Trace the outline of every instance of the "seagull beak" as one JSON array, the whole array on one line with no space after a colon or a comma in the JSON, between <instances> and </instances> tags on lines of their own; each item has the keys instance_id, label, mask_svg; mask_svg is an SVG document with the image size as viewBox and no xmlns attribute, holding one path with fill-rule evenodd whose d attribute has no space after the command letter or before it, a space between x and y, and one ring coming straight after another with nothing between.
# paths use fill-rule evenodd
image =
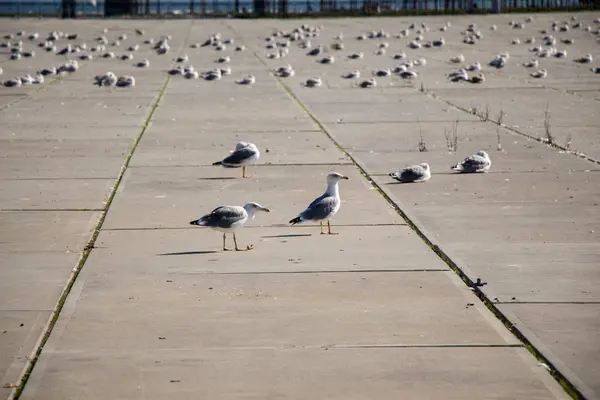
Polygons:
<instances>
[{"instance_id":1,"label":"seagull beak","mask_svg":"<svg viewBox=\"0 0 600 400\"><path fill-rule=\"evenodd\" d=\"M263 207L261 210L266 212L270 212L271 211L267 208Z\"/></svg>"},{"instance_id":2,"label":"seagull beak","mask_svg":"<svg viewBox=\"0 0 600 400\"><path fill-rule=\"evenodd\" d=\"M349 177L348 176L344 176L340 179L349 180Z\"/></svg>"}]
</instances>

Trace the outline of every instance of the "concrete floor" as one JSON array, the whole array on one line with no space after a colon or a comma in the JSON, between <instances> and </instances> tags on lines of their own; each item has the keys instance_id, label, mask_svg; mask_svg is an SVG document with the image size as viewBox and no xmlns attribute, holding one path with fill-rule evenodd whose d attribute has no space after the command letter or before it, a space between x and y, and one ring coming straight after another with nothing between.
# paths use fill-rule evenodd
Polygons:
<instances>
[{"instance_id":1,"label":"concrete floor","mask_svg":"<svg viewBox=\"0 0 600 400\"><path fill-rule=\"evenodd\" d=\"M553 20L570 20L571 14L536 15L523 31L509 27L509 20L524 21L525 15L311 20L81 21L3 20L0 33L65 30L90 43L107 27L110 40L125 32L130 37L114 50L119 56L128 45L141 42L132 29L142 27L151 38L171 33L171 53L160 57L143 44L133 60L150 59L150 69L134 69L133 61L97 60L81 62L81 70L38 86L0 89L0 179L4 188L0 196L0 397L30 399L307 399L564 399L569 397L556 380L415 231L446 254L470 280L483 279L482 293L585 399L600 399L600 224L598 202L600 180L600 76L572 60L589 52L600 59L596 36L579 28L554 36L575 39L565 59L540 59L549 72L547 79L534 80L520 64L531 58L530 45L510 45L511 38L539 37ZM239 243L256 245L251 252L221 252L221 234L189 226L187 222L222 204L240 204L254 200L270 208L238 234ZM342 31L346 47L333 65L320 65L295 45L283 60L267 60L264 38L277 29L290 30L304 23L325 27L312 44L328 44ZM214 83L166 76L176 54L186 54L198 70L214 69L218 51L188 48L215 31L248 46L245 52L226 51L234 74ZM342 206L332 225L338 236L320 236L315 225L290 227L287 223L325 188L325 176L333 170L351 177L341 183ZM382 28L393 35L413 22L425 22L431 29L425 39L436 40L445 21L452 20L443 48L410 50L405 39L390 38L387 56L374 56L377 40L356 41L357 34ZM398 65L391 55L401 51L428 59L417 79L378 78L378 88L361 90L339 75L357 68L367 78L373 69ZM512 53L508 66L498 71L483 67L488 80L482 85L448 82L444 75L458 67L447 61L459 53L484 64L504 49ZM241 140L255 142L262 152L259 165L248 168L249 179L240 179L240 171L210 166ZM2 48L3 80L65 61L36 47L37 58L10 61ZM434 174L427 184L397 185L386 174L406 165L428 161ZM483 148L494 161L488 175L455 175L449 166ZM109 71L136 76L135 88L96 88L92 77ZM460 30L475 22L485 35L476 47L463 44ZM296 77L276 80L269 68L292 63ZM543 144L545 111L549 113L557 148ZM448 151L445 135L458 120L457 151ZM300 83L310 76L321 76L324 87L307 89ZM596 14L581 13L576 17L597 32ZM235 85L233 81L251 73L258 79L253 87ZM363 50L365 59L350 62L344 55ZM468 110L490 110L486 121ZM34 360L36 364L23 387L21 381ZM502 111L504 127L493 122Z\"/></svg>"}]
</instances>

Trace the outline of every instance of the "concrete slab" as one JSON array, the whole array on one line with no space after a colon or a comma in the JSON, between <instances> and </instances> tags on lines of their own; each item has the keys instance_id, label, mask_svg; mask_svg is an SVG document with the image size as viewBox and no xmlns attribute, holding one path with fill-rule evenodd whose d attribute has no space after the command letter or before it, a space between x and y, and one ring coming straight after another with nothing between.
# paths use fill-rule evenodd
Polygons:
<instances>
[{"instance_id":1,"label":"concrete slab","mask_svg":"<svg viewBox=\"0 0 600 400\"><path fill-rule=\"evenodd\" d=\"M102 266L100 274L119 273L133 279L137 276L191 275L210 273L280 273L364 271L420 271L448 270L447 266L406 226L333 226L340 235L320 235L318 227L310 226L278 228L254 227L250 225L237 234L240 245L255 244L255 250L248 252L222 252L222 235L209 229L201 228L154 230L103 230L99 236L96 250L90 255L90 259ZM363 252L366 247L379 256L375 261L371 252ZM387 252L391 248L407 257L398 258L396 252ZM268 257L272 249L277 251L272 257ZM129 245L125 248L119 245L125 242ZM229 247L232 240L230 235L227 242Z\"/></svg>"},{"instance_id":2,"label":"concrete slab","mask_svg":"<svg viewBox=\"0 0 600 400\"><path fill-rule=\"evenodd\" d=\"M494 301L499 302L596 302L600 301L600 291L596 285L600 272L597 267L597 261L600 256L600 246L596 243L502 243L484 245L465 242L461 243L448 243L444 245L444 250L461 260L469 260L465 265L471 270L477 271L477 276L488 284L481 289ZM552 276L552 279L544 279L543 276Z\"/></svg>"},{"instance_id":3,"label":"concrete slab","mask_svg":"<svg viewBox=\"0 0 600 400\"><path fill-rule=\"evenodd\" d=\"M324 397L330 399L357 399L386 397L390 392L406 398L437 399L486 399L507 398L550 399L567 397L548 388L539 378L540 369L531 362L524 349L419 349L255 349L205 350L194 352L189 350L169 351L101 353L64 353L44 352L39 363L44 366L46 374L34 376L24 393L22 399L35 399L42 392L47 399L54 399L85 396L88 400L122 396L133 399L160 399L171 396L175 390L182 399L193 399L200 393L209 393L212 398L273 398L304 399L308 397ZM87 373L93 368L94 374Z\"/></svg>"},{"instance_id":4,"label":"concrete slab","mask_svg":"<svg viewBox=\"0 0 600 400\"><path fill-rule=\"evenodd\" d=\"M285 225L302 211L317 197L326 190L326 175L333 171L348 175L351 179L341 183L340 191L342 199L341 209L335 217L332 224L386 224L403 222L401 218L361 176L355 168L343 165L335 166L314 166L308 165L288 167L272 166L247 168L248 179L241 179L241 169L230 169L219 167L181 167L133 168L128 170L118 191L120 201L111 205L103 229L126 228L162 228L187 226L192 219L200 216L223 204L242 204L254 200L273 211L257 216L256 223L262 225Z\"/></svg>"},{"instance_id":5,"label":"concrete slab","mask_svg":"<svg viewBox=\"0 0 600 400\"><path fill-rule=\"evenodd\" d=\"M80 257L79 253L53 252L21 253L2 252L3 267L0 271L0 310L5 311L32 310L52 310L65 285L65 280L77 264Z\"/></svg>"},{"instance_id":6,"label":"concrete slab","mask_svg":"<svg viewBox=\"0 0 600 400\"><path fill-rule=\"evenodd\" d=\"M97 353L101 351L158 349L162 350L228 348L306 348L326 346L376 346L496 344L517 343L516 339L507 334L500 323L490 324L488 313L484 306L472 307L466 305L475 301L473 294L459 282L452 272L371 272L224 274L169 274L165 272L125 282L98 269L95 263L89 263L82 279L83 290L73 313L64 315L64 323L68 322L68 327L54 347L56 351ZM430 330L432 320L447 327L443 330ZM89 332L102 337L103 341L89 341ZM153 318L149 319L139 309L152 309ZM124 325L128 329L114 329Z\"/></svg>"},{"instance_id":7,"label":"concrete slab","mask_svg":"<svg viewBox=\"0 0 600 400\"><path fill-rule=\"evenodd\" d=\"M1 183L7 191L3 191L0 195L1 210L103 210L114 183L114 179L101 179L51 180L6 180Z\"/></svg>"},{"instance_id":8,"label":"concrete slab","mask_svg":"<svg viewBox=\"0 0 600 400\"><path fill-rule=\"evenodd\" d=\"M260 164L337 164L350 162L328 138L320 131L286 132L271 132L259 133L255 132L237 133L226 132L215 134L210 132L188 131L178 131L176 137L170 131L155 129L150 129L145 135L136 150L131 166L192 166L209 165L221 158L226 157L233 149L236 143L240 141L255 143L261 152Z\"/></svg>"},{"instance_id":9,"label":"concrete slab","mask_svg":"<svg viewBox=\"0 0 600 400\"><path fill-rule=\"evenodd\" d=\"M33 212L0 212L0 250L15 252L29 252L50 251L79 252L88 241L101 213L89 211L70 212L66 211L37 211Z\"/></svg>"},{"instance_id":10,"label":"concrete slab","mask_svg":"<svg viewBox=\"0 0 600 400\"><path fill-rule=\"evenodd\" d=\"M507 304L499 306L501 310L508 313L519 325L520 329L524 328L532 339L541 346L551 361L558 364L558 366L569 378L575 380L587 398L596 398L600 392L600 386L594 366L600 356L600 325L597 317L600 310L600 304Z\"/></svg>"},{"instance_id":11,"label":"concrete slab","mask_svg":"<svg viewBox=\"0 0 600 400\"><path fill-rule=\"evenodd\" d=\"M25 366L33 348L41 333L50 315L50 311L24 310L13 310L9 311L0 311L0 394L4 398L8 397L11 390L9 384L15 384L19 380L21 372Z\"/></svg>"}]
</instances>

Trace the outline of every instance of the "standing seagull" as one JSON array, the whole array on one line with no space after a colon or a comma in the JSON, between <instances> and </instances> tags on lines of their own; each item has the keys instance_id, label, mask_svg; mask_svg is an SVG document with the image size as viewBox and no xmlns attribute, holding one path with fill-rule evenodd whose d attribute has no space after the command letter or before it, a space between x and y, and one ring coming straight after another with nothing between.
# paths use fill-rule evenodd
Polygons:
<instances>
[{"instance_id":1,"label":"standing seagull","mask_svg":"<svg viewBox=\"0 0 600 400\"><path fill-rule=\"evenodd\" d=\"M237 243L235 234L235 230L241 228L248 219L254 219L256 211L260 211L269 212L270 210L255 202L245 203L244 207L238 206L222 206L218 207L206 215L196 220L190 222L191 225L205 226L223 232L223 251L231 250L226 247L226 233L232 233L235 247L235 251L245 251L250 250L254 247L250 244L244 249L239 249Z\"/></svg>"},{"instance_id":2,"label":"standing seagull","mask_svg":"<svg viewBox=\"0 0 600 400\"><path fill-rule=\"evenodd\" d=\"M246 164L254 162L258 160L261 154L255 144L252 143L242 142L237 143L234 151L228 156L221 161L213 163L213 165L221 165L225 167L231 168L242 167L242 177L246 179Z\"/></svg>"},{"instance_id":3,"label":"standing seagull","mask_svg":"<svg viewBox=\"0 0 600 400\"><path fill-rule=\"evenodd\" d=\"M396 172L391 173L388 175L399 181L404 183L419 182L425 182L431 178L431 174L429 165L427 163L423 163L419 165L413 165L405 168Z\"/></svg>"},{"instance_id":4,"label":"standing seagull","mask_svg":"<svg viewBox=\"0 0 600 400\"><path fill-rule=\"evenodd\" d=\"M473 173L486 172L490 169L491 165L491 161L489 155L484 151L480 151L474 155L470 156L466 158L461 162L451 167L454 170L463 173Z\"/></svg>"},{"instance_id":5,"label":"standing seagull","mask_svg":"<svg viewBox=\"0 0 600 400\"><path fill-rule=\"evenodd\" d=\"M338 234L331 232L330 221L329 221L339 210L341 203L339 192L338 184L340 180L349 178L338 173L334 172L327 176L327 189L324 194L316 199L303 211L295 218L288 222L293 225L307 221L319 221L321 230L321 234L324 234L323 229L323 221L327 219L328 234Z\"/></svg>"}]
</instances>

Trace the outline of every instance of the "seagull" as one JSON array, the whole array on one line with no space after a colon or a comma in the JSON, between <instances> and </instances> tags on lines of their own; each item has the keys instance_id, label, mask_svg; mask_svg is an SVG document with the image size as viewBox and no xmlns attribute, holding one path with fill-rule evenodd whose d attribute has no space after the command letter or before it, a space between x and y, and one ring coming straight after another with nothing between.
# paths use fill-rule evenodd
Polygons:
<instances>
[{"instance_id":1,"label":"seagull","mask_svg":"<svg viewBox=\"0 0 600 400\"><path fill-rule=\"evenodd\" d=\"M374 76L383 77L391 76L392 73L390 68L385 68L387 69L383 69L375 71L373 73Z\"/></svg>"},{"instance_id":2,"label":"seagull","mask_svg":"<svg viewBox=\"0 0 600 400\"><path fill-rule=\"evenodd\" d=\"M99 75L95 77L95 84L101 87L104 86L114 86L116 85L118 80L115 74L111 72L107 72L107 73L103 75Z\"/></svg>"},{"instance_id":3,"label":"seagull","mask_svg":"<svg viewBox=\"0 0 600 400\"><path fill-rule=\"evenodd\" d=\"M323 58L317 61L320 63L323 64L332 64L336 61L335 60L334 56L328 56Z\"/></svg>"},{"instance_id":4,"label":"seagull","mask_svg":"<svg viewBox=\"0 0 600 400\"><path fill-rule=\"evenodd\" d=\"M256 80L254 76L252 75L250 75L246 77L236 81L237 84L244 85L252 85L254 84Z\"/></svg>"},{"instance_id":5,"label":"seagull","mask_svg":"<svg viewBox=\"0 0 600 400\"><path fill-rule=\"evenodd\" d=\"M556 51L554 54L555 57L558 58L563 58L567 56L567 50L564 50L560 51Z\"/></svg>"},{"instance_id":6,"label":"seagull","mask_svg":"<svg viewBox=\"0 0 600 400\"><path fill-rule=\"evenodd\" d=\"M209 81L216 80L220 80L222 77L222 73L220 69L216 69L211 71L210 71L203 74L202 77L204 79Z\"/></svg>"},{"instance_id":7,"label":"seagull","mask_svg":"<svg viewBox=\"0 0 600 400\"><path fill-rule=\"evenodd\" d=\"M460 55L451 58L450 61L452 63L458 64L459 63L463 63L465 62L465 58L463 54L458 54Z\"/></svg>"},{"instance_id":8,"label":"seagull","mask_svg":"<svg viewBox=\"0 0 600 400\"><path fill-rule=\"evenodd\" d=\"M488 154L482 150L475 154L466 158L459 163L451 167L451 169L462 173L475 173L486 172L490 169L491 165L491 161Z\"/></svg>"},{"instance_id":9,"label":"seagull","mask_svg":"<svg viewBox=\"0 0 600 400\"><path fill-rule=\"evenodd\" d=\"M331 232L330 220L339 210L341 203L338 185L339 181L343 179L348 179L348 177L335 172L332 172L327 177L327 191L316 199L303 211L295 218L288 222L293 225L309 221L319 221L321 230L321 234L324 234L323 229L323 221L327 220L328 234L338 234Z\"/></svg>"},{"instance_id":10,"label":"seagull","mask_svg":"<svg viewBox=\"0 0 600 400\"><path fill-rule=\"evenodd\" d=\"M232 233L235 247L235 251L245 251L253 249L253 245L248 245L245 250L238 248L235 231L243 226L248 219L254 219L255 213L259 211L270 212L270 210L254 202L250 202L242 206L222 206L218 207L206 215L196 220L190 222L191 225L204 226L209 227L215 230L223 232L223 250L227 251L231 250L226 247L226 233Z\"/></svg>"},{"instance_id":11,"label":"seagull","mask_svg":"<svg viewBox=\"0 0 600 400\"><path fill-rule=\"evenodd\" d=\"M547 75L547 70L545 69L540 69L530 74L533 78L545 78Z\"/></svg>"},{"instance_id":12,"label":"seagull","mask_svg":"<svg viewBox=\"0 0 600 400\"><path fill-rule=\"evenodd\" d=\"M213 163L213 165L220 165L227 168L231 168L242 167L242 177L246 179L246 164L254 162L258 160L260 156L260 152L255 144L242 141L236 144L235 150L228 156L222 160L217 162Z\"/></svg>"},{"instance_id":13,"label":"seagull","mask_svg":"<svg viewBox=\"0 0 600 400\"><path fill-rule=\"evenodd\" d=\"M591 54L586 54L586 55L580 58L574 60L575 62L580 63L591 63L593 60L593 58Z\"/></svg>"},{"instance_id":14,"label":"seagull","mask_svg":"<svg viewBox=\"0 0 600 400\"><path fill-rule=\"evenodd\" d=\"M474 62L476 63L470 65L465 69L468 71L480 71L482 68L481 64L478 62Z\"/></svg>"},{"instance_id":15,"label":"seagull","mask_svg":"<svg viewBox=\"0 0 600 400\"><path fill-rule=\"evenodd\" d=\"M135 78L132 76L121 76L123 77L119 77L117 81L116 86L121 87L131 87L135 86Z\"/></svg>"},{"instance_id":16,"label":"seagull","mask_svg":"<svg viewBox=\"0 0 600 400\"><path fill-rule=\"evenodd\" d=\"M289 77L293 77L295 74L295 72L290 64L286 66L283 66L278 68L274 71L276 76L285 78Z\"/></svg>"},{"instance_id":17,"label":"seagull","mask_svg":"<svg viewBox=\"0 0 600 400\"><path fill-rule=\"evenodd\" d=\"M427 163L423 163L419 165L413 165L405 168L396 172L391 173L388 175L399 181L404 183L421 182L425 182L431 178L431 174L429 165Z\"/></svg>"},{"instance_id":18,"label":"seagull","mask_svg":"<svg viewBox=\"0 0 600 400\"><path fill-rule=\"evenodd\" d=\"M358 70L354 70L354 71L344 74L341 76L345 79L352 79L359 78L360 76L360 71Z\"/></svg>"},{"instance_id":19,"label":"seagull","mask_svg":"<svg viewBox=\"0 0 600 400\"><path fill-rule=\"evenodd\" d=\"M307 55L312 56L316 56L320 54L321 54L322 50L322 45L320 45L316 48L314 48L307 53Z\"/></svg>"},{"instance_id":20,"label":"seagull","mask_svg":"<svg viewBox=\"0 0 600 400\"><path fill-rule=\"evenodd\" d=\"M4 82L4 86L9 87L20 87L22 86L22 82L20 78L13 78L15 79L11 79Z\"/></svg>"},{"instance_id":21,"label":"seagull","mask_svg":"<svg viewBox=\"0 0 600 400\"><path fill-rule=\"evenodd\" d=\"M136 64L135 66L139 68L144 68L149 67L150 63L149 60L145 59L137 63Z\"/></svg>"},{"instance_id":22,"label":"seagull","mask_svg":"<svg viewBox=\"0 0 600 400\"><path fill-rule=\"evenodd\" d=\"M408 70L399 73L399 76L404 79L412 79L417 77L418 75L418 73L416 71Z\"/></svg>"},{"instance_id":23,"label":"seagull","mask_svg":"<svg viewBox=\"0 0 600 400\"><path fill-rule=\"evenodd\" d=\"M485 76L481 73L478 75L473 76L468 80L472 83L481 83L485 82Z\"/></svg>"},{"instance_id":24,"label":"seagull","mask_svg":"<svg viewBox=\"0 0 600 400\"><path fill-rule=\"evenodd\" d=\"M529 62L523 63L523 66L526 68L534 68L538 66L539 65L539 61L536 59Z\"/></svg>"},{"instance_id":25,"label":"seagull","mask_svg":"<svg viewBox=\"0 0 600 400\"><path fill-rule=\"evenodd\" d=\"M315 87L319 87L322 85L322 81L321 78L317 77L315 78L310 78L305 81L302 85L306 87L312 88Z\"/></svg>"},{"instance_id":26,"label":"seagull","mask_svg":"<svg viewBox=\"0 0 600 400\"><path fill-rule=\"evenodd\" d=\"M371 88L376 86L377 84L375 79L373 78L369 79L368 79L357 84L358 87L365 88Z\"/></svg>"},{"instance_id":27,"label":"seagull","mask_svg":"<svg viewBox=\"0 0 600 400\"><path fill-rule=\"evenodd\" d=\"M393 55L393 59L397 60L401 59L405 59L406 57L406 53L404 52L400 52L402 53L398 53Z\"/></svg>"}]
</instances>

